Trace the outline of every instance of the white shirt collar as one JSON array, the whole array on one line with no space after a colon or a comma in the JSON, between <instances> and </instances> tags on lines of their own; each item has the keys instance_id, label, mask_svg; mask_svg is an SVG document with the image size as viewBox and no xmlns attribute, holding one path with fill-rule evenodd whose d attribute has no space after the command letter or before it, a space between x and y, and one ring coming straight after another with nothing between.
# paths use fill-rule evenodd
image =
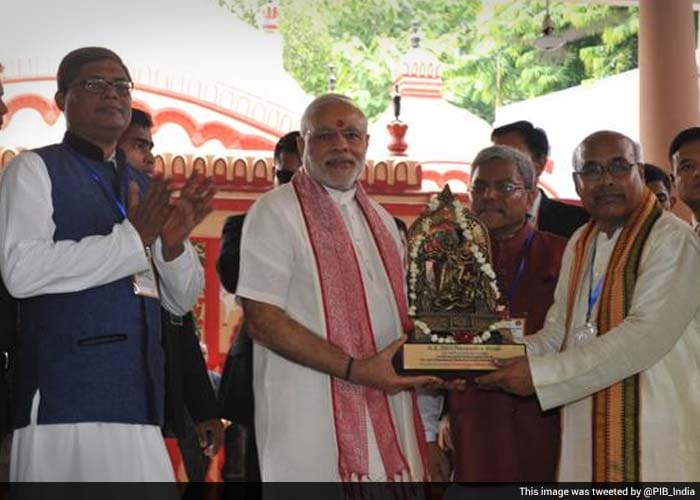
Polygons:
<instances>
[{"instance_id":1,"label":"white shirt collar","mask_svg":"<svg viewBox=\"0 0 700 500\"><path fill-rule=\"evenodd\" d=\"M356 186L350 189L345 191L334 189L324 185L324 187L331 196L335 203L339 205L346 205L350 204L353 200L355 196L356 190Z\"/></svg>"},{"instance_id":2,"label":"white shirt collar","mask_svg":"<svg viewBox=\"0 0 700 500\"><path fill-rule=\"evenodd\" d=\"M535 198L528 212L527 216L532 225L537 226L537 219L542 199L542 193L538 188L536 192L537 193Z\"/></svg>"},{"instance_id":3,"label":"white shirt collar","mask_svg":"<svg viewBox=\"0 0 700 500\"><path fill-rule=\"evenodd\" d=\"M117 157L117 152L116 147L115 149L109 158L105 159L105 162L111 162L115 170L118 168L117 160L116 155Z\"/></svg>"},{"instance_id":4,"label":"white shirt collar","mask_svg":"<svg viewBox=\"0 0 700 500\"><path fill-rule=\"evenodd\" d=\"M622 226L615 229L614 233L609 237L608 237L607 233L601 230L598 234L597 239L598 243L606 243L608 244L613 241L616 241L621 232L623 228Z\"/></svg>"}]
</instances>

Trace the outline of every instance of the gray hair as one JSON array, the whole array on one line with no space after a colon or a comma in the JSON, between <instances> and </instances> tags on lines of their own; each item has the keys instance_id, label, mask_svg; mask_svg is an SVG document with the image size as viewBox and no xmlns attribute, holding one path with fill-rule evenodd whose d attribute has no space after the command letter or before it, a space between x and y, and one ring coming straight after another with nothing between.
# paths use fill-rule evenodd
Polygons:
<instances>
[{"instance_id":1,"label":"gray hair","mask_svg":"<svg viewBox=\"0 0 700 500\"><path fill-rule=\"evenodd\" d=\"M363 112L351 98L342 94L334 93L327 93L316 98L308 105L303 114L301 119L300 130L302 137L311 129L311 118L321 108L329 104L340 103L348 105L358 111L364 118L366 124L367 120Z\"/></svg>"},{"instance_id":2,"label":"gray hair","mask_svg":"<svg viewBox=\"0 0 700 500\"><path fill-rule=\"evenodd\" d=\"M607 130L600 130L589 135L580 142L573 151L572 160L572 164L575 171L578 171L583 165L582 153L585 146L590 142L596 139L603 138L620 138L626 141L632 147L633 153L633 162L638 164L641 160L641 152L640 145L635 141L623 134L618 132Z\"/></svg>"},{"instance_id":3,"label":"gray hair","mask_svg":"<svg viewBox=\"0 0 700 500\"><path fill-rule=\"evenodd\" d=\"M530 158L520 151L509 146L499 145L494 145L483 149L476 156L471 165L471 173L473 174L475 169L492 160L501 160L514 164L523 180L526 189L531 190L535 188L536 175L534 166Z\"/></svg>"}]
</instances>

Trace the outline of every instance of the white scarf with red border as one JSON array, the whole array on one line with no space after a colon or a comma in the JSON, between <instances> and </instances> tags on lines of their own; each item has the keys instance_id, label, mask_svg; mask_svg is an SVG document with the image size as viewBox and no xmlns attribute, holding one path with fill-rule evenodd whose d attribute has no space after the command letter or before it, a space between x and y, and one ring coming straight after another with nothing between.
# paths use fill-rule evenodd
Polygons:
<instances>
[{"instance_id":1,"label":"white scarf with red border","mask_svg":"<svg viewBox=\"0 0 700 500\"><path fill-rule=\"evenodd\" d=\"M354 358L359 359L367 358L377 353L359 262L351 238L341 214L331 196L320 184L302 169L295 174L292 182L313 252L321 293L327 340ZM387 394L379 390L353 384L331 376L331 393L338 454L338 471L342 481L361 481L369 478L369 458L366 416L368 411L383 465L389 480L427 480L427 450L424 431L414 391L412 391L413 417L423 468L423 477L414 478L400 446ZM355 197L365 217L380 254L392 289L403 330L408 331L411 327L405 293L401 258L395 241L358 181Z\"/></svg>"}]
</instances>

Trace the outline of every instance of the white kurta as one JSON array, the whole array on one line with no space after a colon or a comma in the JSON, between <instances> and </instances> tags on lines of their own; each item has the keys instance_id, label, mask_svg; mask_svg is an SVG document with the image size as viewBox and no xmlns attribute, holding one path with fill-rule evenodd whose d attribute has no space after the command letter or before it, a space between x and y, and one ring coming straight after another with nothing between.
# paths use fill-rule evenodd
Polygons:
<instances>
[{"instance_id":1,"label":"white kurta","mask_svg":"<svg viewBox=\"0 0 700 500\"><path fill-rule=\"evenodd\" d=\"M268 349L254 344L254 386L256 435L263 481L338 481L338 457L331 400L330 376L289 361ZM284 309L289 316L316 334L325 338L323 309L315 262L299 206L291 183L269 193L256 202L246 217L242 237L240 278L237 290L239 296L274 305ZM352 191L341 192L328 189L339 208L352 239L359 261L377 349L381 350L401 335L400 321L390 284L368 226ZM407 391L388 396L401 449L416 480L422 480L422 467L414 425L411 396ZM367 426L370 445L370 480L381 481L386 479L370 424ZM400 249L400 237L392 218L377 202L372 202Z\"/></svg>"},{"instance_id":2,"label":"white kurta","mask_svg":"<svg viewBox=\"0 0 700 500\"><path fill-rule=\"evenodd\" d=\"M67 241L53 242L55 227L52 217L53 211L50 177L40 156L32 152L24 152L5 167L0 184L0 267L5 284L14 297L23 298L46 294L80 291L108 283L147 269L147 259L139 235L128 220L115 225L111 234L85 237L79 242ZM89 423L36 425L36 411L41 397L37 392L30 425L16 430L14 434L10 478L14 481L173 481L174 477L158 426L111 423ZM183 254L171 262L163 261L160 241L156 241L153 254L160 280L161 298L164 306L174 314L183 315L192 308L203 287L203 271L193 247L188 243Z\"/></svg>"},{"instance_id":3,"label":"white kurta","mask_svg":"<svg viewBox=\"0 0 700 500\"><path fill-rule=\"evenodd\" d=\"M581 237L581 229L570 240L563 258L562 269L554 300L543 329L535 335L526 337L532 375L538 398L544 410L562 405L562 451L559 470L560 481L590 481L592 477L592 434L591 430L592 394L636 373L641 375L641 480L646 481L699 481L700 477L700 297L697 290L700 273L700 244L689 226L670 213L664 212L653 228L644 249L629 314L621 324L583 346L575 346L571 336L565 336L567 292L575 242ZM573 313L573 327L585 324L589 286L589 263L584 270ZM598 235L594 281L604 272L619 232L609 241L605 235ZM597 306L592 317L597 317ZM563 343L563 352L557 352Z\"/></svg>"}]
</instances>

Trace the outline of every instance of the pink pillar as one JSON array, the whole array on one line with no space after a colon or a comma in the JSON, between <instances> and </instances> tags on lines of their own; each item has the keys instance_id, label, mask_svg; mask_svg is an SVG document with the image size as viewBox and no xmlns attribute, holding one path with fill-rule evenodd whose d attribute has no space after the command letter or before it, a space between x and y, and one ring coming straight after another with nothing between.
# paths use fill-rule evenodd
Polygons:
<instances>
[{"instance_id":1,"label":"pink pillar","mask_svg":"<svg viewBox=\"0 0 700 500\"><path fill-rule=\"evenodd\" d=\"M691 0L660 1L656 0L639 0L640 27L639 32L640 114L640 138L644 160L670 171L671 167L667 157L668 147L674 136L682 129L699 124L698 76L695 58L695 47L694 18ZM690 217L686 207L679 203L676 212L685 217Z\"/></svg>"}]
</instances>

